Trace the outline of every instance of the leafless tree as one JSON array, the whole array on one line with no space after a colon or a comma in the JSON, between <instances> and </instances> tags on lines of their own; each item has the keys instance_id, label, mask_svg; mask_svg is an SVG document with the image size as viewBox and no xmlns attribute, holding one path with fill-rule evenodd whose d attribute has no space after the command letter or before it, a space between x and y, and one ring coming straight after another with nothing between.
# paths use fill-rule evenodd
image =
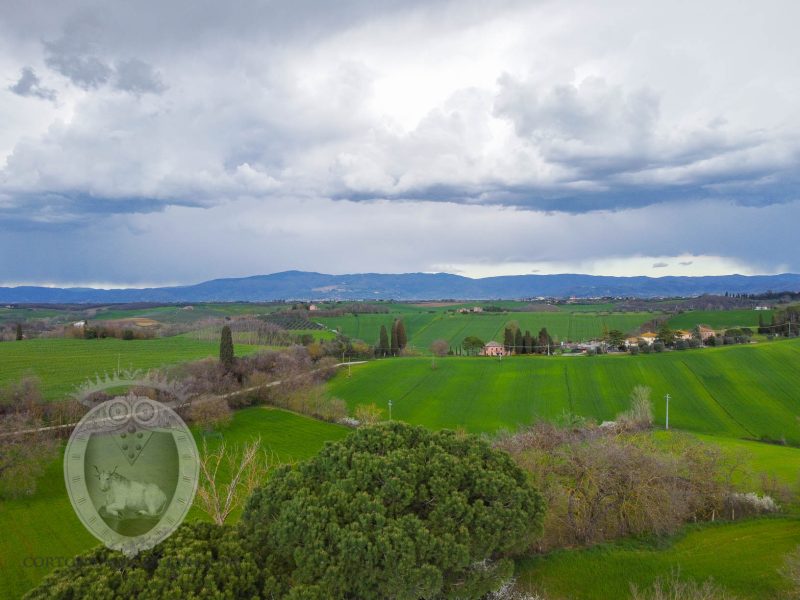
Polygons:
<instances>
[{"instance_id":1,"label":"leafless tree","mask_svg":"<svg viewBox=\"0 0 800 600\"><path fill-rule=\"evenodd\" d=\"M367 426L376 424L382 420L383 411L374 403L363 405L359 405L355 411L355 418L362 424Z\"/></svg>"},{"instance_id":2,"label":"leafless tree","mask_svg":"<svg viewBox=\"0 0 800 600\"><path fill-rule=\"evenodd\" d=\"M201 427L207 432L228 424L232 418L232 412L225 399L217 396L206 397L202 396L193 400L188 415L191 422Z\"/></svg>"},{"instance_id":3,"label":"leafless tree","mask_svg":"<svg viewBox=\"0 0 800 600\"><path fill-rule=\"evenodd\" d=\"M240 447L228 447L224 441L214 450L209 450L207 441L204 440L200 463L201 476L197 491L198 506L218 525L223 525L234 510L241 507L257 486L262 483L269 469L269 462L266 454L261 447L261 440L257 439Z\"/></svg>"}]
</instances>

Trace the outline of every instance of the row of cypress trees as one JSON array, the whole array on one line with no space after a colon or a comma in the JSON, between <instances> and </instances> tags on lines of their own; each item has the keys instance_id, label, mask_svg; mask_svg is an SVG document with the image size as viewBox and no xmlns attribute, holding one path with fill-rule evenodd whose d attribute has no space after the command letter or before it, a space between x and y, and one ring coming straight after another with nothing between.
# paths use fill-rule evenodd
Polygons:
<instances>
[{"instance_id":1,"label":"row of cypress trees","mask_svg":"<svg viewBox=\"0 0 800 600\"><path fill-rule=\"evenodd\" d=\"M390 337L385 325L381 326L379 338L379 343L377 349L377 355L381 357L392 356L397 356L407 345L407 336L404 324L402 319L395 319L391 327L391 337Z\"/></svg>"}]
</instances>

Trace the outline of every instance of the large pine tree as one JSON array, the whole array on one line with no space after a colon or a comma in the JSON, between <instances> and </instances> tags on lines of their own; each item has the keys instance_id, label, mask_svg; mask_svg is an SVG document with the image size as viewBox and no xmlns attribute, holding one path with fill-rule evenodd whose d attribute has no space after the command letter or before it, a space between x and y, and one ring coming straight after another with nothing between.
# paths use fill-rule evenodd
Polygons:
<instances>
[{"instance_id":1,"label":"large pine tree","mask_svg":"<svg viewBox=\"0 0 800 600\"><path fill-rule=\"evenodd\" d=\"M385 325L381 325L380 331L378 351L378 356L384 357L388 355L390 351L390 344L388 334Z\"/></svg>"},{"instance_id":2,"label":"large pine tree","mask_svg":"<svg viewBox=\"0 0 800 600\"><path fill-rule=\"evenodd\" d=\"M221 334L219 354L220 362L224 365L226 369L230 370L234 365L235 359L231 328L226 325L222 329Z\"/></svg>"},{"instance_id":3,"label":"large pine tree","mask_svg":"<svg viewBox=\"0 0 800 600\"><path fill-rule=\"evenodd\" d=\"M16 326L16 340L20 342L23 338L23 334L22 327L21 323L17 323Z\"/></svg>"}]
</instances>

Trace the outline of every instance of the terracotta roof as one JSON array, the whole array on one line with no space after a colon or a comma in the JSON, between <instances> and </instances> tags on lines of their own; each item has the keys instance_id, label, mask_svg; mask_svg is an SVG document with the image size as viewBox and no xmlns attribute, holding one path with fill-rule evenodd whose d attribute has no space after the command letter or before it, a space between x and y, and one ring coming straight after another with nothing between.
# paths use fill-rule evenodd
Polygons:
<instances>
[{"instance_id":1,"label":"terracotta roof","mask_svg":"<svg viewBox=\"0 0 800 600\"><path fill-rule=\"evenodd\" d=\"M489 341L491 342L486 343L484 347L500 347L503 345L498 342L494 341Z\"/></svg>"}]
</instances>

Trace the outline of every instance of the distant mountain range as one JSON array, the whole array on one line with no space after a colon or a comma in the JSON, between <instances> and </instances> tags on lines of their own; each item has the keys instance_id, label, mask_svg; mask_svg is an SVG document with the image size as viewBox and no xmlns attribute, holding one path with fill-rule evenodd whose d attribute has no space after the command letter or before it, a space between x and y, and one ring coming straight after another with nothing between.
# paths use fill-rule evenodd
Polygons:
<instances>
[{"instance_id":1,"label":"distant mountain range","mask_svg":"<svg viewBox=\"0 0 800 600\"><path fill-rule=\"evenodd\" d=\"M112 303L151 302L170 303L224 301L249 301L347 299L355 300L378 299L413 300L466 299L509 299L539 297L579 297L626 296L646 298L732 293L761 293L769 291L800 291L800 274L788 274L749 276L735 275L694 277L621 277L572 274L501 276L476 279L446 273L364 274L332 275L311 272L287 271L274 274L212 280L194 285L135 289L56 288L30 286L0 287L0 304L30 303Z\"/></svg>"}]
</instances>

